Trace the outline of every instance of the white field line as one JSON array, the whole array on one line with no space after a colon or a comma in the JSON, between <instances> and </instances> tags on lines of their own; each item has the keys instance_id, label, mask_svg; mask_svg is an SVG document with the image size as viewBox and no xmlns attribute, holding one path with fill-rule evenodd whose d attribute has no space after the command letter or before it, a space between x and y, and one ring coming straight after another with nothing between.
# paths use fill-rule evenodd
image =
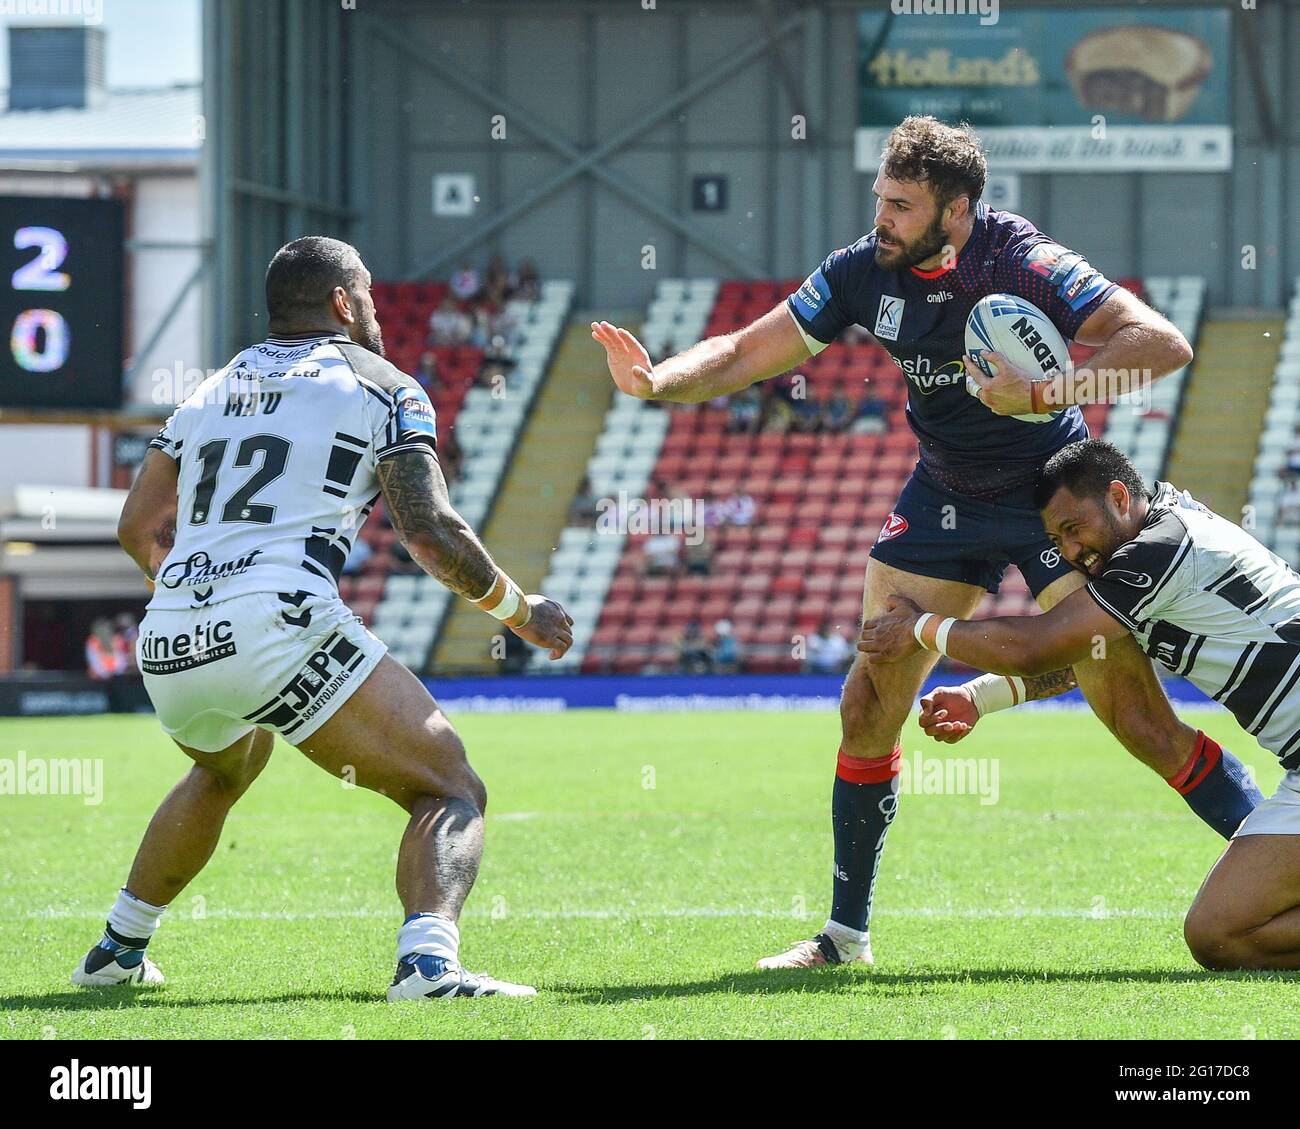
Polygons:
<instances>
[{"instance_id":1,"label":"white field line","mask_svg":"<svg viewBox=\"0 0 1300 1129\"><path fill-rule=\"evenodd\" d=\"M757 908L704 906L637 909L508 910L494 914L490 909L468 909L462 915L463 919L572 920L630 921L647 918L662 919L694 918L705 919L783 919L813 922L816 915L807 914L800 918L789 911ZM953 908L942 907L914 907L875 910L874 918L916 918L942 920L1020 919L1029 918L1085 920L1128 919L1174 920L1185 916L1185 910L1129 909L1098 910L1070 907ZM396 908L304 911L263 911L217 908L206 911L203 918L231 920L300 921L343 919L397 919L401 914ZM26 911L27 919L104 920L107 910L49 908ZM176 916L184 920L188 914L179 909Z\"/></svg>"}]
</instances>

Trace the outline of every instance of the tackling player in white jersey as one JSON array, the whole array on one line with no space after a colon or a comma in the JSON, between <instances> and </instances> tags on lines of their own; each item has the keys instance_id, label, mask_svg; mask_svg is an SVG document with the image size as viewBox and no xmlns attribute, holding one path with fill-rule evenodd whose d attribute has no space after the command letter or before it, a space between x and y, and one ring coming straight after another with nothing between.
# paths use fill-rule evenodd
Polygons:
<instances>
[{"instance_id":1,"label":"tackling player in white jersey","mask_svg":"<svg viewBox=\"0 0 1300 1129\"><path fill-rule=\"evenodd\" d=\"M242 352L180 404L152 444L119 519L120 543L156 584L137 644L138 663L162 727L195 763L155 812L100 940L76 966L73 984L162 983L163 976L144 951L166 908L202 869L216 847L227 813L267 764L277 732L328 772L389 796L410 815L397 856L397 889L405 911L389 1000L535 994L534 989L466 971L459 962L457 921L481 861L486 793L455 731L426 689L343 604L336 584L360 526L381 494L401 540L420 567L556 659L570 647L572 621L556 602L519 591L452 506L436 454L434 409L420 386L385 360L366 268L353 247L325 236L291 241L271 260L265 281L271 336Z\"/></svg>"},{"instance_id":2,"label":"tackling player in white jersey","mask_svg":"<svg viewBox=\"0 0 1300 1129\"><path fill-rule=\"evenodd\" d=\"M1300 640L1300 575L1243 530L1164 482L1150 493L1130 461L1112 444L1089 439L1065 447L1047 461L1035 493L1045 528L1064 557L1087 578L1086 585L1040 616L965 621L927 613L903 597L892 597L889 610L865 624L859 649L879 661L895 660L924 650L937 651L1013 682L1019 676L1059 669L1095 653L1099 641L1134 636L1149 655L1223 704L1260 743L1278 756L1286 773L1275 793L1248 813L1197 895L1185 922L1185 938L1196 961L1212 969L1300 969ZM923 705L926 732L948 741L964 737L978 720L980 694L967 685L935 691ZM1189 766L1190 775L1209 779L1214 752L1212 748Z\"/></svg>"}]
</instances>

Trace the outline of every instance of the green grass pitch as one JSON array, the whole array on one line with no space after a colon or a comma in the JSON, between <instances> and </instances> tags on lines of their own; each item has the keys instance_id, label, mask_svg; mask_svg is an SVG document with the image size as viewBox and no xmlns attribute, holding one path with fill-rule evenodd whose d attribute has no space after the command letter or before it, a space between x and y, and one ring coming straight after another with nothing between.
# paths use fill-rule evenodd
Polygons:
<instances>
[{"instance_id":1,"label":"green grass pitch","mask_svg":"<svg viewBox=\"0 0 1300 1129\"><path fill-rule=\"evenodd\" d=\"M546 716L462 716L455 719L489 791L486 859L461 926L466 965L537 985L538 999L386 1005L399 918L392 873L403 813L381 797L342 787L284 744L232 815L214 860L170 910L150 950L169 980L162 989L79 992L67 985L72 966L97 936L150 813L187 764L147 716L0 721L0 756L103 758L104 799L91 807L80 797L0 796L0 1038L866 1037L871 1038L1297 1038L1296 982L1283 975L1210 974L1195 966L1181 939L1181 917L1222 844L1158 778L1129 758L1088 713L1045 711L987 718L966 743L948 748L925 740L910 722L903 739L908 758L984 758L985 800L975 794L904 794L881 866L872 931L877 967L759 974L753 961L817 930L828 908L831 859L829 797L839 721L833 713L625 714L580 710ZM1187 715L1255 766L1267 795L1281 771L1223 712Z\"/></svg>"}]
</instances>

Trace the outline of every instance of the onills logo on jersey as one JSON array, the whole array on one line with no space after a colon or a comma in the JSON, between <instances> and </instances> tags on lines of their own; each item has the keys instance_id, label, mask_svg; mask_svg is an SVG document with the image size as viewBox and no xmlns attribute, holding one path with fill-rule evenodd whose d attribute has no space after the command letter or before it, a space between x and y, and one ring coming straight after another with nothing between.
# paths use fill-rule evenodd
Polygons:
<instances>
[{"instance_id":1,"label":"onills logo on jersey","mask_svg":"<svg viewBox=\"0 0 1300 1129\"><path fill-rule=\"evenodd\" d=\"M928 395L941 388L956 386L964 386L966 376L964 363L960 358L945 363L937 370L933 369L932 363L928 357L922 356L901 359L890 354L893 361L922 394Z\"/></svg>"},{"instance_id":2,"label":"onills logo on jersey","mask_svg":"<svg viewBox=\"0 0 1300 1129\"><path fill-rule=\"evenodd\" d=\"M417 388L402 388L396 394L396 416L399 432L413 431L436 438L436 416L432 405L423 391Z\"/></svg>"}]
</instances>

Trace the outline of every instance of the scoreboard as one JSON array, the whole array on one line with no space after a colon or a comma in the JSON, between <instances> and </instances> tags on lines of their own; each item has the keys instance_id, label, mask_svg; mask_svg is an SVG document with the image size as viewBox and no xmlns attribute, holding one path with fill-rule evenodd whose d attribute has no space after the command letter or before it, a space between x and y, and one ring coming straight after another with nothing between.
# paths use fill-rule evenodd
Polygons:
<instances>
[{"instance_id":1,"label":"scoreboard","mask_svg":"<svg viewBox=\"0 0 1300 1129\"><path fill-rule=\"evenodd\" d=\"M0 408L120 408L123 398L124 217L122 204L111 199L0 196Z\"/></svg>"}]
</instances>

